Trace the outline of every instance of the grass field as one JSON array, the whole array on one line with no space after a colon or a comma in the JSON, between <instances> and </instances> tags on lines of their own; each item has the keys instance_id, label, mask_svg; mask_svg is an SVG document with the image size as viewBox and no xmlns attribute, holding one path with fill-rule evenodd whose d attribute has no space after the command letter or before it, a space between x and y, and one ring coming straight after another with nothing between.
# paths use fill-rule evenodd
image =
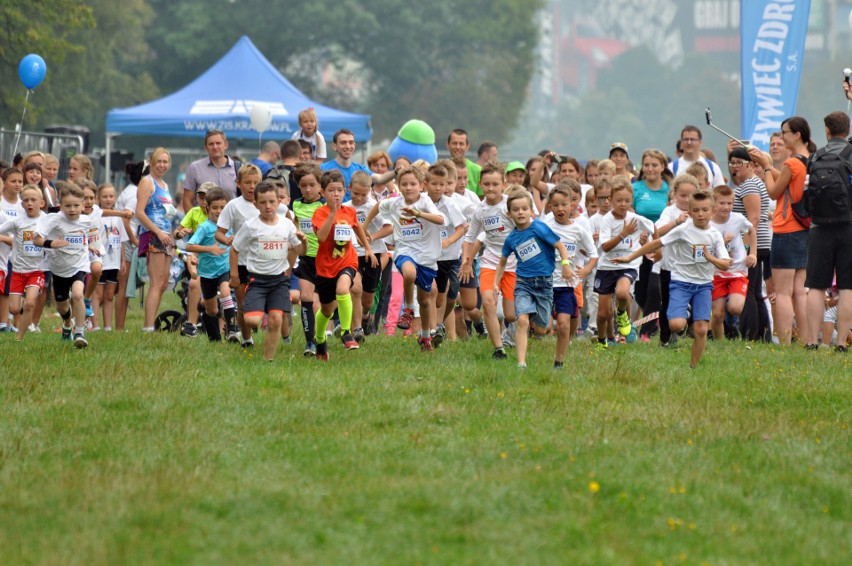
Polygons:
<instances>
[{"instance_id":1,"label":"grass field","mask_svg":"<svg viewBox=\"0 0 852 566\"><path fill-rule=\"evenodd\" d=\"M593 353L587 341L573 344L567 369L552 371L553 340L530 344L529 369L519 373L513 361L492 362L487 341L448 344L432 355L420 355L413 339L370 337L362 351L344 352L334 341L328 365L302 358L299 331L273 364L263 362L259 353L172 335L90 334L90 349L78 352L47 331L16 345L10 335L0 335L2 413L0 417L0 560L4 564L271 563L300 564L847 564L852 554L852 445L849 432L852 385L849 356L741 343L711 344L699 369L688 370L688 348L666 351L651 343Z\"/></svg>"}]
</instances>

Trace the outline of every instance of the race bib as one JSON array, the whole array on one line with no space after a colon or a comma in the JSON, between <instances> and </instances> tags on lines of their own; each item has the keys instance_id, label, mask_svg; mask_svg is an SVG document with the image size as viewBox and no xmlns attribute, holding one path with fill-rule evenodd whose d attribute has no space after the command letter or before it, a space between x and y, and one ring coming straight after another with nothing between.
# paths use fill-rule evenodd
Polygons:
<instances>
[{"instance_id":1,"label":"race bib","mask_svg":"<svg viewBox=\"0 0 852 566\"><path fill-rule=\"evenodd\" d=\"M339 242L348 241L352 240L353 232L353 228L349 225L343 225L337 224L334 228L334 241Z\"/></svg>"},{"instance_id":2,"label":"race bib","mask_svg":"<svg viewBox=\"0 0 852 566\"><path fill-rule=\"evenodd\" d=\"M261 259L276 260L285 259L287 251L287 246L286 242L279 240L259 240L257 249L258 255Z\"/></svg>"},{"instance_id":3,"label":"race bib","mask_svg":"<svg viewBox=\"0 0 852 566\"><path fill-rule=\"evenodd\" d=\"M35 232L27 230L23 231L23 255L30 256L34 257L43 255L43 248L35 245L33 241L35 237Z\"/></svg>"},{"instance_id":4,"label":"race bib","mask_svg":"<svg viewBox=\"0 0 852 566\"><path fill-rule=\"evenodd\" d=\"M100 234L99 230L95 229L89 231L89 235L88 236L90 245L91 244L95 244L96 246L100 239Z\"/></svg>"},{"instance_id":5,"label":"race bib","mask_svg":"<svg viewBox=\"0 0 852 566\"><path fill-rule=\"evenodd\" d=\"M705 256L704 249L702 245L694 244L693 247L693 260L696 262L706 262L707 260Z\"/></svg>"},{"instance_id":6,"label":"race bib","mask_svg":"<svg viewBox=\"0 0 852 566\"><path fill-rule=\"evenodd\" d=\"M116 248L121 246L121 239L119 234L110 234L108 238L108 244L110 248Z\"/></svg>"},{"instance_id":7,"label":"race bib","mask_svg":"<svg viewBox=\"0 0 852 566\"><path fill-rule=\"evenodd\" d=\"M401 227L401 239L408 242L412 241L416 241L420 239L422 235L422 229L420 223L416 223L411 225Z\"/></svg>"},{"instance_id":8,"label":"race bib","mask_svg":"<svg viewBox=\"0 0 852 566\"><path fill-rule=\"evenodd\" d=\"M578 248L577 244L573 242L563 242L563 246L564 245L569 256L573 257L576 255Z\"/></svg>"},{"instance_id":9,"label":"race bib","mask_svg":"<svg viewBox=\"0 0 852 566\"><path fill-rule=\"evenodd\" d=\"M449 235L447 229L442 227L440 231L440 236L441 240L445 240L448 239Z\"/></svg>"},{"instance_id":10,"label":"race bib","mask_svg":"<svg viewBox=\"0 0 852 566\"><path fill-rule=\"evenodd\" d=\"M82 249L86 247L88 243L85 235L79 234L67 234L64 239L69 244L66 248L77 249Z\"/></svg>"},{"instance_id":11,"label":"race bib","mask_svg":"<svg viewBox=\"0 0 852 566\"><path fill-rule=\"evenodd\" d=\"M503 227L500 216L491 216L483 219L484 230L489 231L498 230L502 230Z\"/></svg>"},{"instance_id":12,"label":"race bib","mask_svg":"<svg viewBox=\"0 0 852 566\"><path fill-rule=\"evenodd\" d=\"M537 241L533 237L519 246L517 250L518 257L521 261L525 262L539 255L541 251Z\"/></svg>"},{"instance_id":13,"label":"race bib","mask_svg":"<svg viewBox=\"0 0 852 566\"><path fill-rule=\"evenodd\" d=\"M299 222L300 229L304 234L314 233L312 222L310 219L300 219Z\"/></svg>"}]
</instances>

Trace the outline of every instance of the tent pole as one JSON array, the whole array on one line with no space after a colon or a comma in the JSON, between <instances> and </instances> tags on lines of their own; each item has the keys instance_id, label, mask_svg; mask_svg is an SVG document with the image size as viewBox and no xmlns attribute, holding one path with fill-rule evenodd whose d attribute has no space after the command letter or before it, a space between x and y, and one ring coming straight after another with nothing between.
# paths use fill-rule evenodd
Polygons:
<instances>
[{"instance_id":1,"label":"tent pole","mask_svg":"<svg viewBox=\"0 0 852 566\"><path fill-rule=\"evenodd\" d=\"M106 132L105 139L105 165L106 173L105 182L109 183L112 181L111 176L111 136L109 132Z\"/></svg>"}]
</instances>

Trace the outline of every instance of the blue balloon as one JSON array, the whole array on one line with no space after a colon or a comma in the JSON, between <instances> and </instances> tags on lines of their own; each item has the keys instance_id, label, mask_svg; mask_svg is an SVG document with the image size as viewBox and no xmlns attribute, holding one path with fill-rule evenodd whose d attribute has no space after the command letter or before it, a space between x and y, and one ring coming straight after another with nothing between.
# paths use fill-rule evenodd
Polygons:
<instances>
[{"instance_id":1,"label":"blue balloon","mask_svg":"<svg viewBox=\"0 0 852 566\"><path fill-rule=\"evenodd\" d=\"M47 69L46 63L42 57L36 54L28 54L20 61L18 71L20 79L24 86L28 89L32 89L38 86L44 79L46 75Z\"/></svg>"},{"instance_id":2,"label":"blue balloon","mask_svg":"<svg viewBox=\"0 0 852 566\"><path fill-rule=\"evenodd\" d=\"M420 159L432 164L437 160L437 150L435 144L416 144L403 140L397 136L391 143L387 151L393 163L400 157L405 157L412 163Z\"/></svg>"}]
</instances>

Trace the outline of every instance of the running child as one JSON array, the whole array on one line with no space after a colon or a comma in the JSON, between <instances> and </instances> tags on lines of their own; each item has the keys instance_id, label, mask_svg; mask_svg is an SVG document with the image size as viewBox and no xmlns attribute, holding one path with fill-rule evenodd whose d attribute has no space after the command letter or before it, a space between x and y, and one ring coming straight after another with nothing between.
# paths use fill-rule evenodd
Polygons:
<instances>
[{"instance_id":1,"label":"running child","mask_svg":"<svg viewBox=\"0 0 852 566\"><path fill-rule=\"evenodd\" d=\"M464 240L460 278L462 283L467 282L473 275L473 260L479 248L478 236L484 232L484 242L485 250L481 257L480 280L480 290L486 327L494 349L493 359L506 359L499 321L497 317L497 294L494 289L498 287L502 295L504 319L507 326L515 320L514 295L516 260L513 254L508 259L500 280L495 280L496 270L502 254L503 244L515 225L508 215L507 196L502 193L506 186L503 167L486 164L481 171L480 184L484 198L469 220L469 227Z\"/></svg>"},{"instance_id":2,"label":"running child","mask_svg":"<svg viewBox=\"0 0 852 566\"><path fill-rule=\"evenodd\" d=\"M84 348L89 345L85 337L85 309L84 298L85 282L90 270L90 248L88 236L92 224L88 216L82 214L84 194L82 189L77 185L69 184L60 191L60 212L48 214L40 219L34 244L47 250L50 269L53 275L54 294L57 310L63 320L61 340L72 340L72 330L74 345L78 348Z\"/></svg>"},{"instance_id":3,"label":"running child","mask_svg":"<svg viewBox=\"0 0 852 566\"><path fill-rule=\"evenodd\" d=\"M187 289L187 318L180 331L181 336L193 337L197 336L196 326L199 318L198 305L202 297L201 286L197 271L198 258L194 254L188 253L181 256L186 264L190 277ZM176 241L190 236L208 219L206 195L209 190L218 186L214 183L209 181L201 184L196 191L197 205L189 210L181 221L179 227L175 230L174 237Z\"/></svg>"},{"instance_id":4,"label":"running child","mask_svg":"<svg viewBox=\"0 0 852 566\"><path fill-rule=\"evenodd\" d=\"M698 190L700 183L696 177L688 174L681 174L671 183L672 203L664 209L656 223L657 237L662 237L679 225L691 222L689 214L689 207L690 197L694 191ZM671 277L671 268L668 249L662 248L661 253L661 259L658 263L660 268L660 287L661 303L658 320L660 331L660 344L665 347L677 343L677 337L671 333L667 315L669 302L669 292ZM701 170L705 168L701 164L697 164Z\"/></svg>"},{"instance_id":5,"label":"running child","mask_svg":"<svg viewBox=\"0 0 852 566\"><path fill-rule=\"evenodd\" d=\"M572 218L577 201L577 194L573 187L580 191L579 183L572 180L564 180L548 193L548 205L552 213L544 221L557 235L567 251L569 264L574 272L574 278L566 279L562 276L562 263L557 261L553 271L553 303L557 326L557 341L554 368L563 368L566 351L576 330L580 309L577 290L581 283L590 273L594 273L598 259L598 253L589 227ZM581 288L579 296L583 297Z\"/></svg>"},{"instance_id":6,"label":"running child","mask_svg":"<svg viewBox=\"0 0 852 566\"><path fill-rule=\"evenodd\" d=\"M346 191L344 176L339 170L323 171L320 181L326 204L317 209L312 218L313 230L319 243L316 258L316 289L321 304L316 316L315 336L317 353L315 358L328 361L328 349L325 330L335 310L338 310L342 333L341 337L344 347L348 350L359 349L358 343L351 332L352 316L353 312L351 290L354 285L361 285L358 273L358 257L352 242L356 238L365 251L365 259L374 268L380 264L370 248L370 243L358 219L355 208L341 205Z\"/></svg>"},{"instance_id":7,"label":"running child","mask_svg":"<svg viewBox=\"0 0 852 566\"><path fill-rule=\"evenodd\" d=\"M107 215L107 211L114 211L116 196L115 188L110 184L105 184L98 187L97 194L99 207L103 211L102 220L102 230L105 253L102 259L102 271L94 295L94 304L102 313L104 331L111 331L114 307L114 298L118 284L119 274L122 264L123 245L130 240L125 228L126 223L124 218L117 216Z\"/></svg>"},{"instance_id":8,"label":"running child","mask_svg":"<svg viewBox=\"0 0 852 566\"><path fill-rule=\"evenodd\" d=\"M427 194L440 213L444 214L445 220L440 229L441 251L437 261L435 315L432 320L430 332L434 348L439 347L446 337L447 332L444 321L452 310L459 291L459 275L462 240L467 228L467 220L454 201L445 195L451 177L445 166L436 163L428 169L425 178Z\"/></svg>"},{"instance_id":9,"label":"running child","mask_svg":"<svg viewBox=\"0 0 852 566\"><path fill-rule=\"evenodd\" d=\"M264 360L273 361L285 320L285 314L291 310L289 291L291 267L297 258L302 239L294 224L287 219L281 219L277 213L279 198L276 187L272 183L262 182L254 187L253 194L258 215L244 222L233 239L231 254L242 256L247 278L246 292L244 298L244 317L247 327L260 327L263 317L267 315L267 326L264 344ZM239 261L231 261L231 284L240 285ZM222 287L218 278L213 285L208 285L208 298L214 289L221 291ZM211 321L207 302L205 316L206 324L218 326L218 320Z\"/></svg>"},{"instance_id":10,"label":"running child","mask_svg":"<svg viewBox=\"0 0 852 566\"><path fill-rule=\"evenodd\" d=\"M726 313L737 317L742 313L747 295L748 283L747 269L755 266L757 261L756 230L743 214L732 212L734 200L734 191L725 184L714 188L713 193L716 207L710 225L722 234L727 251L732 260L732 264L729 270L716 272L713 282L711 329L713 338L717 340L725 340L725 327L724 322Z\"/></svg>"},{"instance_id":11,"label":"running child","mask_svg":"<svg viewBox=\"0 0 852 566\"><path fill-rule=\"evenodd\" d=\"M697 368L705 348L712 305L713 278L715 270L728 271L732 265L721 233L709 224L714 212L713 195L707 191L700 190L692 193L689 199L689 214L691 221L682 223L664 236L653 240L624 256L613 258L616 263L627 264L664 246L671 248L669 256L671 269L670 302L668 309L668 320L673 334L685 331L687 325L688 307L692 309L694 339L692 347L689 368Z\"/></svg>"},{"instance_id":12,"label":"running child","mask_svg":"<svg viewBox=\"0 0 852 566\"><path fill-rule=\"evenodd\" d=\"M259 168L252 164L246 164L241 167L237 175L237 185L242 195L229 201L220 214L217 222L216 241L226 246L231 246L235 235L245 222L258 216L259 212L255 204L254 194L256 186L261 182L261 174ZM235 291L238 309L237 320L240 332L235 329L229 328L227 339L230 343L240 341L243 348L253 347L252 328L245 320L243 306L248 280L248 271L245 263L247 256L245 254L237 258L237 269L239 285L232 287ZM232 283L237 282L232 279Z\"/></svg>"},{"instance_id":13,"label":"running child","mask_svg":"<svg viewBox=\"0 0 852 566\"><path fill-rule=\"evenodd\" d=\"M20 313L23 305L23 309L18 326L17 341L22 341L26 332L33 319L33 315L39 294L44 292L46 261L43 249L34 243L38 222L44 213L41 209L43 202L43 194L40 187L33 185L25 185L20 195L22 207L25 213L0 223L0 240L7 244L12 244L14 251L12 263L9 304L12 312ZM12 233L12 238L6 237Z\"/></svg>"},{"instance_id":14,"label":"running child","mask_svg":"<svg viewBox=\"0 0 852 566\"><path fill-rule=\"evenodd\" d=\"M614 262L616 258L624 257L640 247L640 232L655 233L654 224L648 219L631 212L633 196L632 186L625 176L617 176L610 179L612 210L602 217L600 222L599 243L602 253L599 260L594 283L594 290L599 296L597 323L599 349L606 349L615 339L614 335L607 336L607 322L613 317L613 294L616 302L616 323L619 333L627 338L633 330L629 317L632 285L638 277L638 268L642 258L629 262Z\"/></svg>"},{"instance_id":15,"label":"running child","mask_svg":"<svg viewBox=\"0 0 852 566\"><path fill-rule=\"evenodd\" d=\"M201 295L205 310L202 314L202 320L208 339L213 342L218 342L222 339L219 321L219 312L220 306L224 315L226 332L230 335L235 335L240 331L236 321L236 307L229 284L230 277L229 248L216 240L215 235L218 230L218 221L228 202L228 196L222 189L215 187L207 191L205 208L207 212L207 219L195 229L187 245L187 251L198 255L198 271ZM232 235L229 231L226 236Z\"/></svg>"},{"instance_id":16,"label":"running child","mask_svg":"<svg viewBox=\"0 0 852 566\"><path fill-rule=\"evenodd\" d=\"M387 262L387 253L388 249L383 238L373 238L370 245L371 249L378 260L380 265L374 266L367 260L366 251L357 240L353 241L358 258L358 271L361 277L361 285L360 294L356 293L356 288L352 288L353 312L353 324L359 324L352 333L356 341L360 344L364 342L366 334L364 329L370 324L369 314L382 273ZM384 220L380 215L374 216L369 225L365 224L369 212L376 206L377 202L373 197L371 186L372 181L369 175L357 170L352 177L350 185L350 201L343 204L356 210L358 222L367 233L377 233L383 228Z\"/></svg>"},{"instance_id":17,"label":"running child","mask_svg":"<svg viewBox=\"0 0 852 566\"><path fill-rule=\"evenodd\" d=\"M575 275L571 268L567 250L560 237L543 222L535 218L533 198L527 190L518 185L513 185L507 196L507 208L515 227L504 242L499 263L495 272L493 293L499 293L500 285L509 256L514 255L517 262L517 272L514 290L517 323L515 341L519 368L525 369L530 326L534 326L536 334L543 336L546 332L553 308L553 267L557 250L561 259L561 275L566 280L573 280Z\"/></svg>"},{"instance_id":18,"label":"running child","mask_svg":"<svg viewBox=\"0 0 852 566\"><path fill-rule=\"evenodd\" d=\"M383 237L393 233L395 245L394 262L403 278L404 309L397 326L404 330L411 327L414 316L415 286L421 319L420 336L418 340L422 352L432 352L434 348L430 333L434 304L432 289L433 281L437 275L437 261L441 253L441 228L445 221L445 217L426 194L422 193L425 184L423 173L414 165L399 170L397 183L401 196L387 199L379 203L368 216L368 223L377 212L384 220L384 228L373 236Z\"/></svg>"},{"instance_id":19,"label":"running child","mask_svg":"<svg viewBox=\"0 0 852 566\"><path fill-rule=\"evenodd\" d=\"M24 177L22 171L16 168L11 167L4 170L1 177L3 182L0 186L2 190L2 198L0 198L0 221L10 220L25 215L20 203L20 194L24 185ZM11 332L14 328L9 311L9 286L11 282L11 264L10 259L12 248L11 244L0 243L0 280L3 284L0 288L0 332Z\"/></svg>"},{"instance_id":20,"label":"running child","mask_svg":"<svg viewBox=\"0 0 852 566\"><path fill-rule=\"evenodd\" d=\"M300 163L293 172L293 178L301 191L302 197L292 201L292 209L296 219L296 225L306 237L306 245L304 253L300 255L295 271L298 281L300 293L301 315L306 343L303 356L315 356L317 352L314 336L317 332L315 327L318 305L314 306L314 295L316 280L316 257L319 244L313 228L312 218L317 209L323 205L320 181L322 172L316 163Z\"/></svg>"},{"instance_id":21,"label":"running child","mask_svg":"<svg viewBox=\"0 0 852 566\"><path fill-rule=\"evenodd\" d=\"M91 223L88 238L90 249L90 272L84 293L84 302L87 320L93 330L97 329L97 315L92 304L92 298L100 280L103 268L102 258L97 250L100 249L104 234L101 221L103 214L102 210L96 203L97 185L89 179L76 178L75 182L83 191L83 214L89 217Z\"/></svg>"}]
</instances>

